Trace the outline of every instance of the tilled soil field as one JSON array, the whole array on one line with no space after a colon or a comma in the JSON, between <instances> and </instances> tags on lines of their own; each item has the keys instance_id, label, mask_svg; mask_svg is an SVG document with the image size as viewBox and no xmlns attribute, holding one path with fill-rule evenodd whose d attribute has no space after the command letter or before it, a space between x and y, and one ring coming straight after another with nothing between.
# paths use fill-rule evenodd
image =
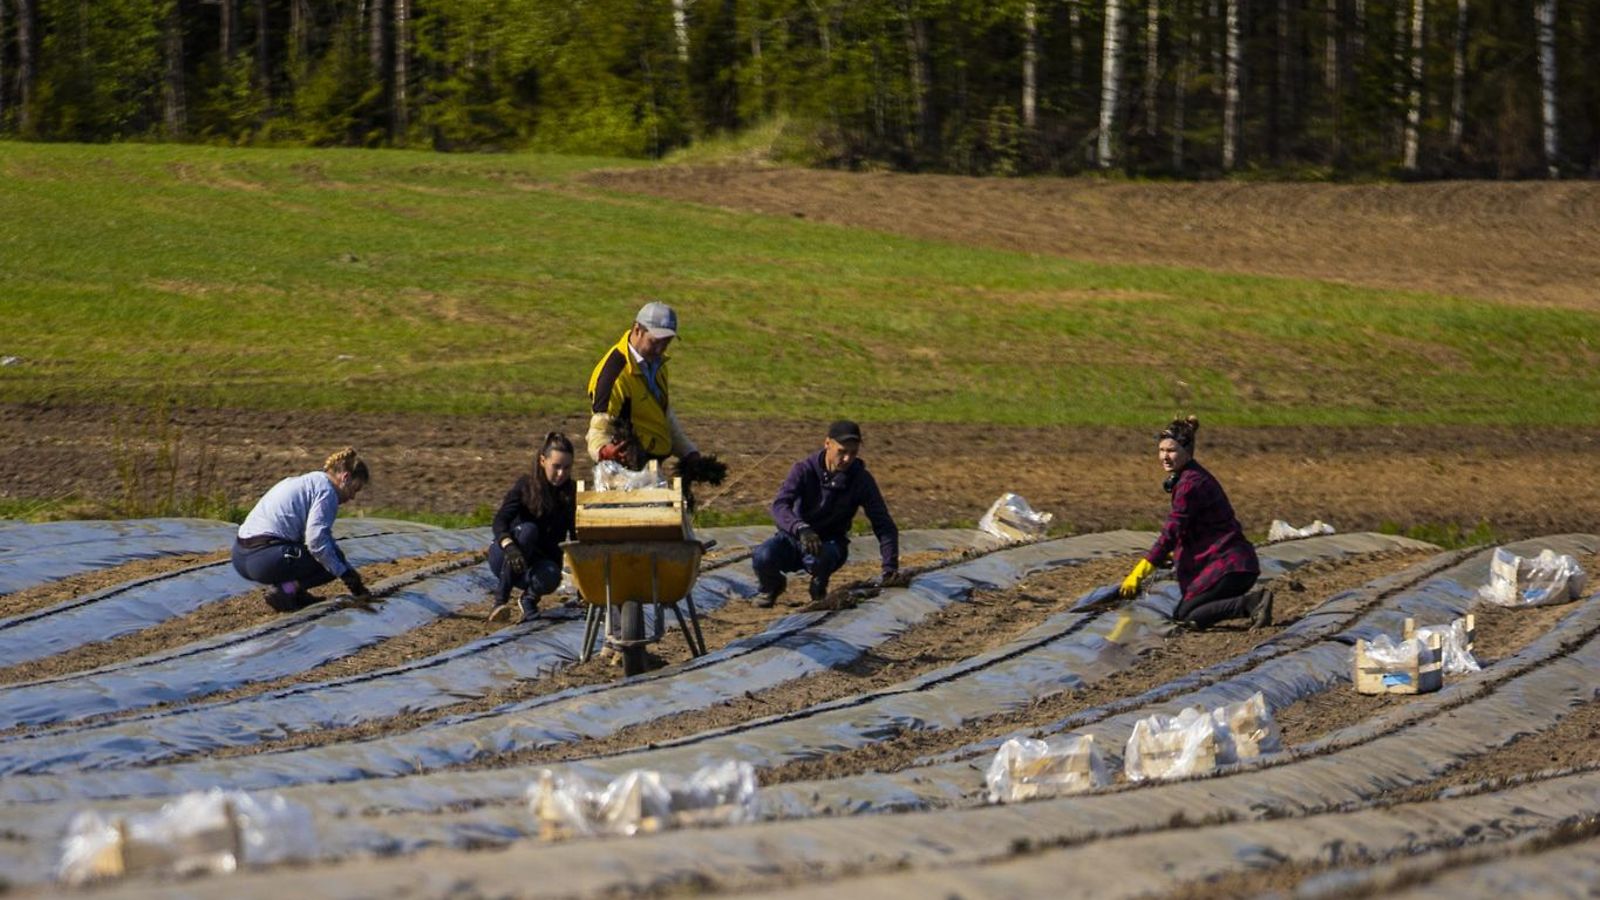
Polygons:
<instances>
[{"instance_id":1,"label":"tilled soil field","mask_svg":"<svg viewBox=\"0 0 1600 900\"><path fill-rule=\"evenodd\" d=\"M1467 896L1582 893L1600 856L1600 607L1592 599L1524 610L1485 606L1475 594L1488 579L1489 548L1450 550L1364 531L1386 525L1489 524L1525 557L1548 547L1600 568L1600 490L1580 463L1600 442L1597 430L1217 428L1202 454L1255 534L1273 518L1332 520L1344 533L1260 547L1277 621L1265 630L1173 628L1174 586L1159 579L1131 605L1102 602L1154 535L1110 529L1159 521L1165 510L1144 430L966 427L871 422L867 456L901 524L909 587L875 590L876 542L858 537L831 601L811 609L802 577L772 609L757 608L748 552L770 529L719 528L694 593L709 654L693 658L671 619L643 674L628 678L607 654L580 661L584 610L569 596L548 597L534 621L490 625L485 529L446 530L349 515L339 538L382 599L355 606L330 585L306 611L275 615L227 563L228 525L187 519L0 525L0 879L20 896L72 890L57 881L62 838L78 811L146 816L186 793L221 788L300 811L284 859L247 840L242 872L181 880L148 871L98 884L99 896L598 896L739 893L953 896L1350 896L1428 891ZM763 169L683 169L594 175L601 187L1043 253L1322 278L1587 309L1595 297L1594 185L1365 187L1004 182L801 173ZM466 513L495 500L526 459L526 420L308 414L271 422L243 410L175 410L185 443L206 445L222 493L247 498L356 435L377 466L367 508ZM527 796L543 776L608 780L639 769L681 777L723 760L750 765L757 786L742 804L652 835L547 840ZM128 410L0 406L0 497L77 497L92 511L117 499L105 471ZM1136 722L1245 700L1260 692L1282 746L1184 779L1130 781L1122 768ZM1476 614L1478 671L1419 695L1358 696L1351 685L1352 642ZM762 509L791 461L820 443L819 423L690 421L733 468L730 489L701 501L727 513ZM1008 738L1064 739L1092 736L1108 777L1094 790L1014 803L992 803L985 770ZM1074 535L1014 546L965 528L1006 489L1055 514Z\"/></svg>"},{"instance_id":2,"label":"tilled soil field","mask_svg":"<svg viewBox=\"0 0 1600 900\"><path fill-rule=\"evenodd\" d=\"M1363 893L1401 890L1464 865L1509 865L1531 853L1581 854L1600 819L1600 753L1592 750L1600 656L1600 606L1590 600L1524 610L1483 605L1475 590L1488 580L1488 549L1449 551L1376 533L1323 536L1261 547L1264 577L1274 591L1275 624L1254 632L1235 622L1197 633L1170 625L1175 588L1161 579L1130 605L1102 600L1154 535L1111 531L1016 545L964 529L903 532L908 588L874 589L875 540L859 537L830 602L812 609L800 582L771 609L757 608L748 551L763 529L710 529L719 544L694 589L709 654L693 659L670 622L647 673L627 679L604 655L580 663L581 609L556 595L534 620L506 627L484 621L491 586L480 553L485 532L403 528L374 519L344 542L363 558L382 599L356 607L336 595L295 614L275 615L243 583L221 579L221 553L174 553L44 582L11 595L0 633L7 681L0 696L0 861L15 892L55 890L61 838L76 811L146 815L185 792L226 788L299 809L314 840L289 864L174 883L167 874L136 873L98 885L96 894L257 894L302 890L322 895L585 896L695 892L1025 894L1226 896L1273 890L1327 891L1336 871ZM709 762L748 763L759 787L739 805L718 807L724 825L702 823L634 837L546 839L526 795L543 774L606 780L640 768L685 778ZM1134 723L1153 714L1212 708L1259 692L1278 722L1282 748L1183 780L1129 781L1121 768ZM1477 615L1476 674L1449 677L1439 693L1362 697L1350 687L1350 642L1399 629L1404 618L1440 625L1470 611ZM984 772L1005 739L1092 735L1109 777L1097 790L995 805ZM1546 546L1600 566L1600 536L1559 534L1510 545L1525 556ZM7 556L47 569L48 551L17 543Z\"/></svg>"}]
</instances>

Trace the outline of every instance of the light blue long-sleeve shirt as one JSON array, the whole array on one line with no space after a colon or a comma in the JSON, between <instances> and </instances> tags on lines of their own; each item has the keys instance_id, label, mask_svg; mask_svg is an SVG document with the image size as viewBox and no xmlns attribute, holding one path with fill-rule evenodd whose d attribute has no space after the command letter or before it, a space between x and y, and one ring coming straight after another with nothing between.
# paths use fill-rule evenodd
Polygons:
<instances>
[{"instance_id":1,"label":"light blue long-sleeve shirt","mask_svg":"<svg viewBox=\"0 0 1600 900\"><path fill-rule=\"evenodd\" d=\"M331 479L325 472L317 471L303 475L286 478L276 484L260 499L239 528L238 537L244 539L267 535L305 545L320 564L334 577L341 577L350 568L330 531L337 514L339 503L337 491Z\"/></svg>"}]
</instances>

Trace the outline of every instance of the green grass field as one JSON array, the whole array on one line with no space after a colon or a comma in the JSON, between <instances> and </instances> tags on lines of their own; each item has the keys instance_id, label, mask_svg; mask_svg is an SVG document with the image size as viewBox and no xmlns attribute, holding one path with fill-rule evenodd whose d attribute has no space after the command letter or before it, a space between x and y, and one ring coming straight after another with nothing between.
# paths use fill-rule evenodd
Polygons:
<instances>
[{"instance_id":1,"label":"green grass field","mask_svg":"<svg viewBox=\"0 0 1600 900\"><path fill-rule=\"evenodd\" d=\"M1600 423L1600 358L1576 337L1600 330L1597 314L1165 268L1115 267L963 247L608 193L573 182L574 173L623 161L532 156L454 156L392 151L233 150L182 146L88 146L0 143L0 295L6 315L0 353L20 360L0 368L0 402L149 404L152 397L210 406L551 414L580 412L588 371L646 296L678 306L685 336L674 348L678 408L690 416L815 418L821 408L871 419L1044 424L1145 424L1182 407L1239 424L1479 423L1589 425Z\"/></svg>"}]
</instances>

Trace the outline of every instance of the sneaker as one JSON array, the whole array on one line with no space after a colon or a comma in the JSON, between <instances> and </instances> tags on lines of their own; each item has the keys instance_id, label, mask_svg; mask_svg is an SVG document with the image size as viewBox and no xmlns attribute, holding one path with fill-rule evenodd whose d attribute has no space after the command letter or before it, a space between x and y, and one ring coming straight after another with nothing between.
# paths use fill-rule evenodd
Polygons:
<instances>
[{"instance_id":1,"label":"sneaker","mask_svg":"<svg viewBox=\"0 0 1600 900\"><path fill-rule=\"evenodd\" d=\"M487 621L495 623L508 622L512 621L512 608L509 603L503 603L495 606L487 616Z\"/></svg>"},{"instance_id":2,"label":"sneaker","mask_svg":"<svg viewBox=\"0 0 1600 900\"><path fill-rule=\"evenodd\" d=\"M783 594L787 586L787 577L781 573L774 574L769 582L767 578L758 576L759 586L759 593L752 601L753 605L759 608L769 608L773 606L779 596Z\"/></svg>"},{"instance_id":3,"label":"sneaker","mask_svg":"<svg viewBox=\"0 0 1600 900\"><path fill-rule=\"evenodd\" d=\"M1246 605L1250 615L1250 623L1249 630L1254 630L1273 625L1273 590L1265 588L1260 588L1253 592L1253 601Z\"/></svg>"}]
</instances>

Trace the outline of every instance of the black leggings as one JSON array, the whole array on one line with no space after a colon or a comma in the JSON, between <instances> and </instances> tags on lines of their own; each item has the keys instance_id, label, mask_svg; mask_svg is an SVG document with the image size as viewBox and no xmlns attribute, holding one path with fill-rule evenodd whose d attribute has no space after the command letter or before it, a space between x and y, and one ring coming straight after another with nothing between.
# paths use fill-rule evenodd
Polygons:
<instances>
[{"instance_id":1,"label":"black leggings","mask_svg":"<svg viewBox=\"0 0 1600 900\"><path fill-rule=\"evenodd\" d=\"M1255 584L1259 573L1243 572L1232 572L1226 574L1209 589L1192 597L1186 597L1177 606L1173 618L1203 628L1224 620L1249 617L1244 597Z\"/></svg>"}]
</instances>

